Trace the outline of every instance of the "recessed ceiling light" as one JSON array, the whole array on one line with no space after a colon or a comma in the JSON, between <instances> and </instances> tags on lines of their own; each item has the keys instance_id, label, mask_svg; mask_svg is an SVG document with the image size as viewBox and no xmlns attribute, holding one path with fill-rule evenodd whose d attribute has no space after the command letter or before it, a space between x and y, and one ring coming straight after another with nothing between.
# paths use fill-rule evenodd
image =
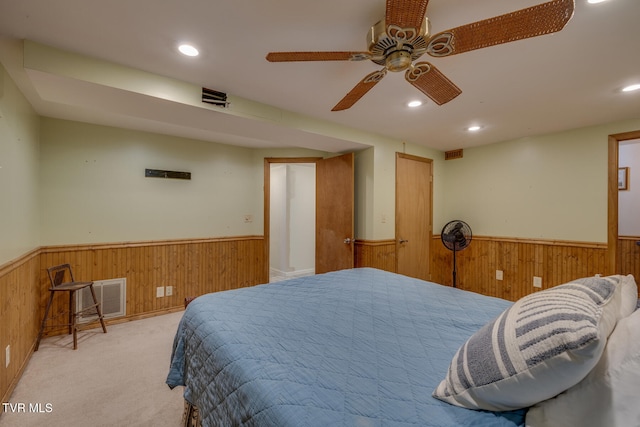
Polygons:
<instances>
[{"instance_id":1,"label":"recessed ceiling light","mask_svg":"<svg viewBox=\"0 0 640 427\"><path fill-rule=\"evenodd\" d=\"M475 125L473 126L471 126L467 128L467 131L473 132L478 131L481 129L481 126Z\"/></svg>"},{"instance_id":2,"label":"recessed ceiling light","mask_svg":"<svg viewBox=\"0 0 640 427\"><path fill-rule=\"evenodd\" d=\"M178 48L181 53L187 56L189 56L194 57L199 55L199 51L194 46L186 44L181 44Z\"/></svg>"},{"instance_id":3,"label":"recessed ceiling light","mask_svg":"<svg viewBox=\"0 0 640 427\"><path fill-rule=\"evenodd\" d=\"M640 90L640 84L634 84L625 87L621 90L624 92L629 92L633 91Z\"/></svg>"},{"instance_id":4,"label":"recessed ceiling light","mask_svg":"<svg viewBox=\"0 0 640 427\"><path fill-rule=\"evenodd\" d=\"M410 101L408 104L407 102L407 106L413 108L421 106L423 103L424 102L417 100L413 100L415 101Z\"/></svg>"},{"instance_id":5,"label":"recessed ceiling light","mask_svg":"<svg viewBox=\"0 0 640 427\"><path fill-rule=\"evenodd\" d=\"M608 0L587 0L587 2L591 4L595 4L607 1Z\"/></svg>"}]
</instances>

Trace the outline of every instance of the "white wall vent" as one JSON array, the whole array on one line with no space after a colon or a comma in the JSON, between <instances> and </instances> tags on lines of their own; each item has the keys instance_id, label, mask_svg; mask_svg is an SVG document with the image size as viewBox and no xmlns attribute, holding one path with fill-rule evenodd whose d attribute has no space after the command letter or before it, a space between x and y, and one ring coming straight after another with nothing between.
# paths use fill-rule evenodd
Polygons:
<instances>
[{"instance_id":1,"label":"white wall vent","mask_svg":"<svg viewBox=\"0 0 640 427\"><path fill-rule=\"evenodd\" d=\"M126 278L117 278L113 279L95 281L93 286L104 318L112 318L126 316ZM83 308L93 306L93 301L90 290L88 287L77 293L77 309L79 313ZM94 310L88 310L80 315L78 322L85 323L97 319L97 315Z\"/></svg>"}]
</instances>

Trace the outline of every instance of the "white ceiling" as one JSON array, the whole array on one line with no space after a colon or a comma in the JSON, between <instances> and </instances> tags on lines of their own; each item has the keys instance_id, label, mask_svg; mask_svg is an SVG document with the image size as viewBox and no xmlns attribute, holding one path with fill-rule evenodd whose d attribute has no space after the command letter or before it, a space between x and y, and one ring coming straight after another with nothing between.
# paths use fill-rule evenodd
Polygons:
<instances>
[{"instance_id":1,"label":"white ceiling","mask_svg":"<svg viewBox=\"0 0 640 427\"><path fill-rule=\"evenodd\" d=\"M301 146L335 152L357 149L367 143L363 131L442 150L461 148L640 117L640 92L620 93L622 86L640 82L640 0L613 0L593 5L577 0L573 18L561 32L443 58L424 57L462 89L462 94L449 103L438 107L404 80L402 73L391 73L349 110L331 113L331 108L365 75L381 67L368 61L349 62L268 63L264 56L270 51L338 51L367 50L365 38L370 26L384 17L384 0L333 0L313 1L287 0L108 0L0 0L0 59L34 107L42 115L254 147ZM137 70L228 93L233 98L265 104L284 115L295 112L298 121L265 120L202 109L101 84L97 85L52 72L25 70L12 48L22 38L72 53L88 56ZM538 4L544 0L430 0L427 11L432 33ZM200 48L201 56L191 59L178 54L176 48L180 42L189 42ZM415 98L426 101L421 108L410 109L404 105ZM464 129L475 123L484 128L472 134Z\"/></svg>"}]
</instances>

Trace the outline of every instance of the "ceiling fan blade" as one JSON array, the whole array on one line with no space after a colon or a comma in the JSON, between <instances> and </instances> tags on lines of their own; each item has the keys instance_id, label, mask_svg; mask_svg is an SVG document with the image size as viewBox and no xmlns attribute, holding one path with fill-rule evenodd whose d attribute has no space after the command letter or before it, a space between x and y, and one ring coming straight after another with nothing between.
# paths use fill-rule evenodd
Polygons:
<instances>
[{"instance_id":1,"label":"ceiling fan blade","mask_svg":"<svg viewBox=\"0 0 640 427\"><path fill-rule=\"evenodd\" d=\"M387 73L386 67L382 69L369 74L358 83L338 104L332 108L332 111L340 111L345 110L351 107L382 79Z\"/></svg>"},{"instance_id":2,"label":"ceiling fan blade","mask_svg":"<svg viewBox=\"0 0 640 427\"><path fill-rule=\"evenodd\" d=\"M385 27L387 34L393 37L395 32L389 29L394 27L398 30L413 30L415 37L406 37L409 41L417 36L425 17L427 7L429 0L386 0ZM402 31L402 34L408 34L412 31Z\"/></svg>"},{"instance_id":3,"label":"ceiling fan blade","mask_svg":"<svg viewBox=\"0 0 640 427\"><path fill-rule=\"evenodd\" d=\"M271 62L284 62L307 61L335 61L350 60L355 61L369 59L373 56L368 52L355 52L347 51L341 52L335 51L337 52L271 52L267 54L266 59Z\"/></svg>"},{"instance_id":4,"label":"ceiling fan blade","mask_svg":"<svg viewBox=\"0 0 640 427\"><path fill-rule=\"evenodd\" d=\"M406 71L405 75L405 79L439 105L449 102L460 94L461 90L434 66L427 62L420 62L415 64L412 68Z\"/></svg>"},{"instance_id":5,"label":"ceiling fan blade","mask_svg":"<svg viewBox=\"0 0 640 427\"><path fill-rule=\"evenodd\" d=\"M556 32L561 30L572 17L574 9L574 0L555 0L506 14L447 30L433 36L429 42L427 53L437 57L453 55L477 49Z\"/></svg>"}]
</instances>

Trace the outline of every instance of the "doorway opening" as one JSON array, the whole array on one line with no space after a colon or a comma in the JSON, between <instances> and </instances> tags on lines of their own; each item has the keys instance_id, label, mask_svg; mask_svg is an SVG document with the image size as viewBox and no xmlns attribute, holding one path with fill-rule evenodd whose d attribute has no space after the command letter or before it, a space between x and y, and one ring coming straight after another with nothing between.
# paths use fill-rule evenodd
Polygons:
<instances>
[{"instance_id":1,"label":"doorway opening","mask_svg":"<svg viewBox=\"0 0 640 427\"><path fill-rule=\"evenodd\" d=\"M273 282L315 274L315 245L316 179L316 163L293 163L285 162L269 164L269 256L269 281Z\"/></svg>"},{"instance_id":2,"label":"doorway opening","mask_svg":"<svg viewBox=\"0 0 640 427\"><path fill-rule=\"evenodd\" d=\"M636 278L640 277L640 217L637 213L640 209L640 167L640 138L619 142L618 153L618 216L617 271L624 275L631 274Z\"/></svg>"},{"instance_id":3,"label":"doorway opening","mask_svg":"<svg viewBox=\"0 0 640 427\"><path fill-rule=\"evenodd\" d=\"M640 139L640 130L617 134L609 135L608 142L608 227L607 247L608 269L609 274L621 273L621 268L619 256L619 191L618 187L619 167L619 153L620 143L626 141Z\"/></svg>"},{"instance_id":4,"label":"doorway opening","mask_svg":"<svg viewBox=\"0 0 640 427\"><path fill-rule=\"evenodd\" d=\"M303 169L297 168L296 176L304 169L308 172L302 174L312 176L316 183L306 185L300 190L295 189L296 197L303 197L307 206L315 202L313 213L298 214L295 221L274 219L274 224L278 221L299 227L298 221L304 221L304 234L290 228L289 250L281 251L291 259L299 253L312 253L314 257L313 265L306 260L302 263L296 259L293 264L287 261L274 268L285 273L284 278L295 277L308 274L318 274L354 267L354 245L353 241L354 223L354 153L348 153L327 158L264 158L264 165L264 246L265 270L271 265L271 250L281 250L281 246L271 245L272 238L278 239L271 230L271 190L271 164L304 164ZM304 250L290 245L304 245ZM269 271L265 271L265 275L269 276Z\"/></svg>"}]
</instances>

